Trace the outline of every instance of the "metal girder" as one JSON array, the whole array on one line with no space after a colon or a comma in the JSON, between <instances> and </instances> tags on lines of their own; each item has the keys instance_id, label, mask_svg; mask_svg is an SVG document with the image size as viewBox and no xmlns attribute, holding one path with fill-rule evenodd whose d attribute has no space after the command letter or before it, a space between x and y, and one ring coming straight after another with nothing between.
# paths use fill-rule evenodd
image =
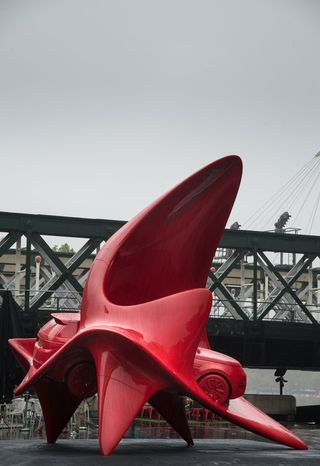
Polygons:
<instances>
[{"instance_id":1,"label":"metal girder","mask_svg":"<svg viewBox=\"0 0 320 466\"><path fill-rule=\"evenodd\" d=\"M253 255L254 260L253 271L253 316L253 320L257 320L258 309L257 304L258 295L257 292L257 252L258 251L254 250Z\"/></svg>"},{"instance_id":2,"label":"metal girder","mask_svg":"<svg viewBox=\"0 0 320 466\"><path fill-rule=\"evenodd\" d=\"M31 232L28 230L26 233L26 262L25 266L26 270L25 279L25 310L29 312L30 294L31 272Z\"/></svg>"},{"instance_id":3,"label":"metal girder","mask_svg":"<svg viewBox=\"0 0 320 466\"><path fill-rule=\"evenodd\" d=\"M97 239L97 244L113 235L126 222L122 221L80 218L0 212L0 231L9 233L0 243L0 255L2 255L24 235L27 240L27 249L21 254L25 256L24 286L25 290L25 309L29 310L29 293L32 293L31 284L33 277L31 271L33 266L31 244L45 257L55 273L55 277L48 280L37 295L37 300L32 299L32 309L43 303L52 292L62 287L81 294L83 284L87 276L87 270L77 271L77 280L73 273L76 269L77 262L73 266L73 261L78 261L78 255L73 256L66 265L62 262L43 239L41 235L69 237L79 237ZM258 310L258 303L261 295L258 286L262 279L259 274L261 269L258 265L259 258L266 252L278 252L304 255L303 268L309 267L313 258L319 255L320 247L320 237L312 236L241 230L230 230L226 229L221 239L219 247L225 249L233 250L233 255L223 263L216 273L211 288L234 318L248 320L249 314L234 297L223 283L226 277L231 284L230 275L236 278L236 287L239 280L238 272L232 275L232 269L236 270L244 255L253 256L253 263L248 264L248 270L253 270L253 276L248 273L249 283L240 284L241 297L243 301L250 297L254 311L250 318L254 317ZM304 269L300 269L302 263L298 263L284 278L286 287L276 275L276 281L281 285L281 289L270 293L270 297L277 295L272 304L278 313L283 312L280 306L294 304L298 310L300 317L316 323L314 317L320 314L320 306L314 291L315 313L311 314L308 308L301 300L300 291L294 291L291 286ZM259 307L260 312L259 319L263 319L268 312L266 307L269 303ZM43 298L38 298L43 290ZM83 257L88 257L88 250Z\"/></svg>"},{"instance_id":4,"label":"metal girder","mask_svg":"<svg viewBox=\"0 0 320 466\"><path fill-rule=\"evenodd\" d=\"M220 302L224 305L225 309L226 309L223 315L223 317L227 317L229 313L234 319L239 320L247 320L241 316L239 312L239 308L241 309L238 305L234 299L229 293L227 289L226 289L223 284L221 287L219 284L215 290L215 296L219 298Z\"/></svg>"},{"instance_id":5,"label":"metal girder","mask_svg":"<svg viewBox=\"0 0 320 466\"><path fill-rule=\"evenodd\" d=\"M83 288L72 274L76 269L92 251L98 247L101 241L99 238L90 238L81 249L64 265L43 239L38 235L33 235L33 243L36 248L44 254L46 255L48 261L50 261L53 268L57 274L50 279L44 286L39 294L36 295L31 301L30 306L30 310L34 310L40 307L52 294L59 286L66 281L69 281L74 290L82 294Z\"/></svg>"},{"instance_id":6,"label":"metal girder","mask_svg":"<svg viewBox=\"0 0 320 466\"><path fill-rule=\"evenodd\" d=\"M58 297L55 292L54 297L59 303L59 307L57 304L57 308L62 307L63 309L68 308L68 310L72 310L75 311L80 309L80 304L82 297L80 293L72 291L73 289L68 282L66 282L61 284L59 288L59 293ZM41 273L44 277L42 279L45 283L52 279L52 275L51 268L45 265L41 267ZM83 281L78 279L80 284L83 285Z\"/></svg>"},{"instance_id":7,"label":"metal girder","mask_svg":"<svg viewBox=\"0 0 320 466\"><path fill-rule=\"evenodd\" d=\"M98 237L102 239L107 239L126 223L125 221L82 218L45 215L37 215L21 213L16 213L0 212L0 231L9 232L19 232L23 234L28 230L43 235L47 235L69 237L81 237L88 238ZM309 254L319 254L320 248L320 236L305 235L283 234L271 232L264 232L245 230L236 230L226 229L221 239L219 247L229 249L255 250Z\"/></svg>"},{"instance_id":8,"label":"metal girder","mask_svg":"<svg viewBox=\"0 0 320 466\"><path fill-rule=\"evenodd\" d=\"M214 274L217 279L221 282L227 277L230 272L241 260L245 256L246 252L247 251L241 250L235 250L229 258L219 267Z\"/></svg>"},{"instance_id":9,"label":"metal girder","mask_svg":"<svg viewBox=\"0 0 320 466\"><path fill-rule=\"evenodd\" d=\"M101 238L103 241L111 236L122 226L126 223L125 221L111 220L94 219L70 217L43 215L38 215L19 213L0 212L0 231L21 232L29 231L43 235L62 236L66 237Z\"/></svg>"},{"instance_id":10,"label":"metal girder","mask_svg":"<svg viewBox=\"0 0 320 466\"><path fill-rule=\"evenodd\" d=\"M4 286L5 284L5 289L10 290L14 290L15 282L15 275L11 276L11 278L7 278L3 273L0 273L0 277L3 282ZM20 271L20 280L25 277L25 269Z\"/></svg>"},{"instance_id":11,"label":"metal girder","mask_svg":"<svg viewBox=\"0 0 320 466\"><path fill-rule=\"evenodd\" d=\"M22 236L22 234L18 232L9 232L0 242L0 256L7 252L12 245L16 243L18 239Z\"/></svg>"},{"instance_id":12,"label":"metal girder","mask_svg":"<svg viewBox=\"0 0 320 466\"><path fill-rule=\"evenodd\" d=\"M312 315L296 295L291 288L291 286L311 263L315 259L316 255L309 257L305 255L300 259L299 263L294 266L284 278L279 274L277 272L277 277L281 283L283 287L272 297L272 301L273 302L261 305L258 314L258 319L261 320L272 308L280 299L286 292L290 293L297 303L306 314L311 321L311 322L316 324L317 322ZM260 254L261 256L266 263L272 266L271 262L268 259L261 251Z\"/></svg>"},{"instance_id":13,"label":"metal girder","mask_svg":"<svg viewBox=\"0 0 320 466\"><path fill-rule=\"evenodd\" d=\"M51 266L54 271L57 275L63 275L67 281L68 280L75 290L81 293L83 290L76 279L73 277L72 273L74 270L71 263L69 266L69 260L67 266L62 262L57 255L39 234L34 233L31 240L33 245L38 252L42 255Z\"/></svg>"},{"instance_id":14,"label":"metal girder","mask_svg":"<svg viewBox=\"0 0 320 466\"><path fill-rule=\"evenodd\" d=\"M260 252L261 257L257 256L257 260L260 266L264 271L271 279L275 287L268 297L274 293L274 295L281 290L283 286L287 287L286 282L276 269L272 266L271 262L267 260L266 256ZM297 305L297 303L292 295L293 291L292 292L291 288L286 291L288 292L284 294L282 299L286 302L287 305ZM297 307L296 311L299 316L301 320L305 322L310 320L308 313L310 311L305 312L305 307L302 302L303 308L301 309ZM262 259L264 256L265 262ZM292 293L289 293L291 289ZM282 312L287 312L286 310Z\"/></svg>"},{"instance_id":15,"label":"metal girder","mask_svg":"<svg viewBox=\"0 0 320 466\"><path fill-rule=\"evenodd\" d=\"M318 255L320 250L320 237L318 236L294 234L289 234L269 232L264 232L245 230L236 230L226 229L221 239L219 247L233 249L243 249L248 251L257 250L277 252L282 252L308 254L314 254Z\"/></svg>"},{"instance_id":16,"label":"metal girder","mask_svg":"<svg viewBox=\"0 0 320 466\"><path fill-rule=\"evenodd\" d=\"M218 280L211 270L209 273L209 278L213 281L213 285L211 285L210 290L211 291L215 290L215 294L221 299L221 294L225 300L224 304L227 308L234 318L239 319L248 320L247 316L224 285Z\"/></svg>"}]
</instances>

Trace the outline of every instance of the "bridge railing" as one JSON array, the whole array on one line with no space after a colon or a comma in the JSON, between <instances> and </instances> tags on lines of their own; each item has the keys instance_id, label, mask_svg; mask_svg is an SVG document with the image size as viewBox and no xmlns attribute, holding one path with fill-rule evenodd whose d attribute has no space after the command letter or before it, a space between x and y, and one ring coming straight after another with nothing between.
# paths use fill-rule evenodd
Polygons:
<instances>
[{"instance_id":1,"label":"bridge railing","mask_svg":"<svg viewBox=\"0 0 320 466\"><path fill-rule=\"evenodd\" d=\"M54 290L36 291L32 288L29 292L31 299L38 294L50 292L49 298L44 301L42 305L38 310L39 313L49 314L53 312L76 312L80 310L81 301L82 297L80 293L68 291ZM213 292L213 299L210 314L210 318L216 318L235 319L234 313L229 310L239 305L247 320L263 320L258 318L254 319L254 311L256 307L272 304L272 301L264 300L259 300L255 304L252 299L241 299L237 298L229 299L224 299L218 298ZM268 314L262 318L267 321L300 322L306 323L299 304L280 302L275 304ZM316 322L320 323L320 306L316 304L305 304L308 310L314 318ZM12 289L11 292L19 305L24 309L25 290L21 289L17 290Z\"/></svg>"},{"instance_id":2,"label":"bridge railing","mask_svg":"<svg viewBox=\"0 0 320 466\"><path fill-rule=\"evenodd\" d=\"M259 300L256 304L251 300L231 299L220 299L216 297L213 297L212 305L210 313L210 318L216 318L235 319L234 312L230 312L230 308L234 306L239 306L247 318L247 320L262 320L258 318L254 319L254 311L256 307L273 305L268 315L264 316L263 320L271 321L297 322L306 323L305 315L301 313L301 308L299 304L287 303L279 303L275 304L271 301L265 300ZM316 304L305 304L308 310L315 320L320 324L320 306Z\"/></svg>"},{"instance_id":3,"label":"bridge railing","mask_svg":"<svg viewBox=\"0 0 320 466\"><path fill-rule=\"evenodd\" d=\"M80 293L69 291L54 290L50 290L41 291L43 290L35 291L34 289L30 289L29 292L30 299L35 297L44 293L50 293L50 295L43 303L41 307L37 311L64 312L74 312L79 311L81 303L82 298ZM10 290L17 303L24 310L25 298L26 294L24 289L15 290L10 288Z\"/></svg>"}]
</instances>

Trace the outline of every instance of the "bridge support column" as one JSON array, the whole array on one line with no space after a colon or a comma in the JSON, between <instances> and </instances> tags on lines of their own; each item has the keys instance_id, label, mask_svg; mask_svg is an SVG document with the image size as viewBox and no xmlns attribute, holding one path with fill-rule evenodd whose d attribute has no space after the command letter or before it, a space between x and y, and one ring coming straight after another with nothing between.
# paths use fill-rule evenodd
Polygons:
<instances>
[{"instance_id":1,"label":"bridge support column","mask_svg":"<svg viewBox=\"0 0 320 466\"><path fill-rule=\"evenodd\" d=\"M20 305L21 304L20 299L20 291L21 275L20 277L21 269L21 237L17 239L16 245L15 266L15 287L14 294L16 302Z\"/></svg>"}]
</instances>

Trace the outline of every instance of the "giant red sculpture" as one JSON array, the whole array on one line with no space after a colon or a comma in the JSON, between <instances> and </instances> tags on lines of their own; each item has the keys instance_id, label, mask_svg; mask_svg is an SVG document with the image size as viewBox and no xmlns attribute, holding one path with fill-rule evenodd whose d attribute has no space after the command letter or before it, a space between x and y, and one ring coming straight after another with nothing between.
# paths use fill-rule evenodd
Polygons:
<instances>
[{"instance_id":1,"label":"giant red sculpture","mask_svg":"<svg viewBox=\"0 0 320 466\"><path fill-rule=\"evenodd\" d=\"M16 391L18 395L31 387L37 392L43 411L48 442L54 443L83 398L98 392L99 412L99 440L102 454L111 454L145 403L150 402L182 437L191 445L192 440L185 413L181 395L187 395L229 421L275 441L299 449L307 448L303 442L281 425L256 408L242 397L245 387L245 374L239 363L233 359L210 350L206 339L205 326L210 312L212 296L210 291L204 288L212 260L236 196L242 172L241 160L236 156L229 156L212 163L184 181L148 207L110 238L95 259L86 284L80 314L54 314L53 319L40 330L37 339L14 339L9 342L28 373Z\"/></svg>"}]
</instances>

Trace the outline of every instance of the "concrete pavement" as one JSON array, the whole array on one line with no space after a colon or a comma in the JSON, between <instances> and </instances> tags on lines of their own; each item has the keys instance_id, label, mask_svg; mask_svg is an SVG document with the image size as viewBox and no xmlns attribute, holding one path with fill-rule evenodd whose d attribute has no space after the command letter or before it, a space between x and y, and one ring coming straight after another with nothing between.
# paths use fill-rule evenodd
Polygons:
<instances>
[{"instance_id":1,"label":"concrete pavement","mask_svg":"<svg viewBox=\"0 0 320 466\"><path fill-rule=\"evenodd\" d=\"M297 451L277 444L243 439L195 439L195 447L187 447L183 440L167 439L123 439L112 456L104 457L100 455L97 440L60 440L54 445L48 445L41 439L36 440L6 440L0 441L0 466L93 466L125 465L136 466L161 465L191 466L236 465L282 465L286 464L297 465L320 465L320 450L313 447L305 451Z\"/></svg>"}]
</instances>

